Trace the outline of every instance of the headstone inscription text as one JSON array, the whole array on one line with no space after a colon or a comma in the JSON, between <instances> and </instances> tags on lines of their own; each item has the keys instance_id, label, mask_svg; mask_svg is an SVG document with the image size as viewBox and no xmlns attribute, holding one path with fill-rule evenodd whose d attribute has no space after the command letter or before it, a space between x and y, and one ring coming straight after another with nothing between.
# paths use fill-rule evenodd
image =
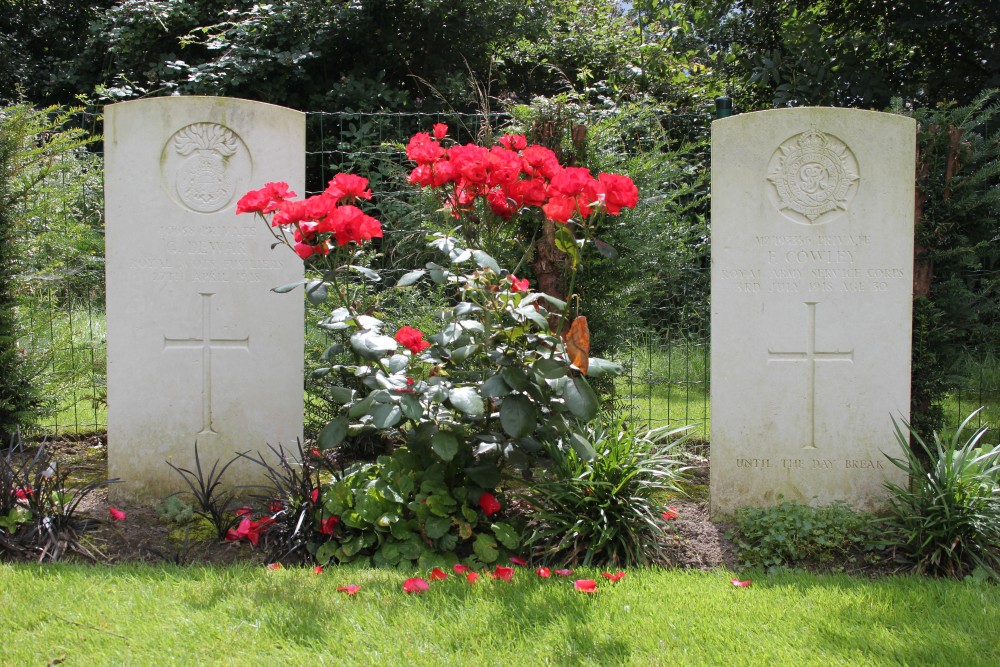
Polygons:
<instances>
[{"instance_id":1,"label":"headstone inscription text","mask_svg":"<svg viewBox=\"0 0 1000 667\"><path fill-rule=\"evenodd\" d=\"M842 499L862 509L880 505L884 479L898 475L882 454L895 452L892 418L908 417L911 325L915 126L910 118L857 110L800 108L753 113L723 119L713 123L712 228L712 449L711 492L713 513L725 515L741 505L763 506L790 500L820 505Z\"/></svg>"},{"instance_id":2,"label":"headstone inscription text","mask_svg":"<svg viewBox=\"0 0 1000 667\"><path fill-rule=\"evenodd\" d=\"M228 461L239 451L270 453L268 445L294 448L302 427L303 303L299 297L272 293L270 288L302 278L302 262L292 254L271 250L272 238L261 220L235 214L235 201L248 190L274 180L285 180L301 193L304 181L304 115L268 104L223 98L168 97L109 105L105 110L109 475L123 479L112 491L126 497L154 499L183 489L183 481L164 461L191 468L195 441L204 465ZM226 484L238 487L262 481L260 467L241 460L226 472Z\"/></svg>"}]
</instances>

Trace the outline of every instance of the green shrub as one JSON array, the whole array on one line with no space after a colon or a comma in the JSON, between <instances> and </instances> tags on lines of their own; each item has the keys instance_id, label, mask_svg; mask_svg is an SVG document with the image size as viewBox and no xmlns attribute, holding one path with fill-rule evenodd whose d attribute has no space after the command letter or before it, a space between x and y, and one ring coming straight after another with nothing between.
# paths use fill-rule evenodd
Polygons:
<instances>
[{"instance_id":1,"label":"green shrub","mask_svg":"<svg viewBox=\"0 0 1000 667\"><path fill-rule=\"evenodd\" d=\"M812 506L786 501L776 506L768 507L744 507L737 509L734 516L737 527L727 536L735 542L741 565L771 568L821 566L842 570L865 559L878 558L878 526L871 514L856 511L842 501L823 506Z\"/></svg>"},{"instance_id":2,"label":"green shrub","mask_svg":"<svg viewBox=\"0 0 1000 667\"><path fill-rule=\"evenodd\" d=\"M987 428L979 428L963 441L963 435L978 411L969 415L949 437L944 438L934 431L932 447L905 421L906 432L896 424L896 436L904 453L904 458L888 458L898 467L909 474L909 485L902 486L887 482L885 486L890 493L890 526L894 537L915 570L928 574L962 577L979 568L993 577L1000 577L1000 447L981 447L980 442ZM920 451L928 458L930 464L924 465Z\"/></svg>"},{"instance_id":3,"label":"green shrub","mask_svg":"<svg viewBox=\"0 0 1000 667\"><path fill-rule=\"evenodd\" d=\"M379 457L375 463L355 465L339 480L324 488L322 498L325 515L340 517L339 524L331 539L316 549L316 560L322 565L334 560L339 563L359 561L376 565L426 569L436 564L453 565L461 560L474 565L494 564L504 554L515 553L522 540L512 525L498 519L502 515L499 500L487 491L497 485L500 475L495 463L476 461L470 450L459 450L453 458L445 462L431 450L414 442L414 447L399 447L392 455Z\"/></svg>"},{"instance_id":4,"label":"green shrub","mask_svg":"<svg viewBox=\"0 0 1000 667\"><path fill-rule=\"evenodd\" d=\"M680 493L678 482L684 468L670 452L688 436L677 438L682 429L669 430L662 428L638 433L630 423L587 426L584 434L574 433L567 440L544 444L552 465L530 484L521 497L529 507L527 544L533 548L533 554L547 561L561 564L622 566L665 562L663 500L666 492Z\"/></svg>"}]
</instances>

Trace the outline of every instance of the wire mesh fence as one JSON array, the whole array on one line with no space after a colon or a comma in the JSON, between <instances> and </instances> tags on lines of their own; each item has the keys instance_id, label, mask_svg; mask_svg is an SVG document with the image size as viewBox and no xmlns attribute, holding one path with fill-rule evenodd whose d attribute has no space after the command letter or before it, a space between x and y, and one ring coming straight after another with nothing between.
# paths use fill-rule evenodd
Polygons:
<instances>
[{"instance_id":1,"label":"wire mesh fence","mask_svg":"<svg viewBox=\"0 0 1000 667\"><path fill-rule=\"evenodd\" d=\"M106 429L105 373L106 357L103 286L99 280L82 286L80 282L52 276L35 276L24 286L29 295L20 315L23 331L20 344L33 363L48 409L35 426L40 433L51 434L82 433ZM699 439L709 440L711 417L707 296L697 315L678 317L678 303L688 303L687 294L675 298L646 298L641 314L621 327L623 332L604 353L623 365L625 373L604 389L611 394L610 405L650 425L693 426ZM367 175L385 220L414 215L414 190L403 186L408 169L404 144L416 131L428 131L435 122L447 122L452 139L461 142L482 140L510 121L506 115L395 113L316 112L307 114L307 192L319 192L338 171ZM1000 365L990 352L969 352L969 363L956 377L955 386L944 407L950 421L956 422L973 409L985 407L976 418L980 424L1000 425ZM313 376L314 364L310 365L305 378L307 436L312 435L328 420L331 406L323 400L324 383ZM307 350L322 350L330 341L327 333L315 326L324 314L308 304L306 311ZM693 264L674 268L674 282L707 286L709 269L702 256ZM706 131L709 118L679 118L674 129L680 137ZM391 250L375 258L385 270L402 270ZM394 235L412 232L386 227L386 247L403 245ZM51 220L44 223L56 229L69 221ZM86 215L78 210L65 209L66 216ZM641 137L635 137L635 145L642 149Z\"/></svg>"}]
</instances>

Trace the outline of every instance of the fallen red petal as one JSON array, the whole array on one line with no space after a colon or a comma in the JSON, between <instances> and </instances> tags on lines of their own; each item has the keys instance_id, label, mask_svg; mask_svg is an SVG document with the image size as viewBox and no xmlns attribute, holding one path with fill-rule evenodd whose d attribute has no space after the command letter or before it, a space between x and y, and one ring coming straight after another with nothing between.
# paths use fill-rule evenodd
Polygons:
<instances>
[{"instance_id":1,"label":"fallen red petal","mask_svg":"<svg viewBox=\"0 0 1000 667\"><path fill-rule=\"evenodd\" d=\"M464 574L470 572L471 568L467 565L459 563L454 565L453 569L456 574Z\"/></svg>"},{"instance_id":2,"label":"fallen red petal","mask_svg":"<svg viewBox=\"0 0 1000 667\"><path fill-rule=\"evenodd\" d=\"M427 581L421 578L410 578L405 581L403 587L404 592L411 593L423 593L430 589Z\"/></svg>"},{"instance_id":3,"label":"fallen red petal","mask_svg":"<svg viewBox=\"0 0 1000 667\"><path fill-rule=\"evenodd\" d=\"M596 580L576 580L574 583L575 590L587 593L595 593L597 590Z\"/></svg>"},{"instance_id":4,"label":"fallen red petal","mask_svg":"<svg viewBox=\"0 0 1000 667\"><path fill-rule=\"evenodd\" d=\"M313 568L313 573L317 575L321 575L323 571L323 567L318 565Z\"/></svg>"},{"instance_id":5,"label":"fallen red petal","mask_svg":"<svg viewBox=\"0 0 1000 667\"><path fill-rule=\"evenodd\" d=\"M558 569L554 571L558 576L567 577L572 576L574 571L571 569Z\"/></svg>"},{"instance_id":6,"label":"fallen red petal","mask_svg":"<svg viewBox=\"0 0 1000 667\"><path fill-rule=\"evenodd\" d=\"M620 571L616 573L602 573L602 577L606 578L616 583L626 575L625 571Z\"/></svg>"},{"instance_id":7,"label":"fallen red petal","mask_svg":"<svg viewBox=\"0 0 1000 667\"><path fill-rule=\"evenodd\" d=\"M512 567L497 566L493 572L493 576L495 579L499 579L510 582L513 576L514 570Z\"/></svg>"},{"instance_id":8,"label":"fallen red petal","mask_svg":"<svg viewBox=\"0 0 1000 667\"><path fill-rule=\"evenodd\" d=\"M734 578L730 581L734 586L741 587L750 587L752 580L747 580L743 581Z\"/></svg>"},{"instance_id":9,"label":"fallen red petal","mask_svg":"<svg viewBox=\"0 0 1000 667\"><path fill-rule=\"evenodd\" d=\"M112 518L115 520L121 521L126 519L126 513L114 507L110 507L109 512Z\"/></svg>"},{"instance_id":10,"label":"fallen red petal","mask_svg":"<svg viewBox=\"0 0 1000 667\"><path fill-rule=\"evenodd\" d=\"M347 585L336 588L338 592L345 592L347 595L352 596L360 590L360 585Z\"/></svg>"},{"instance_id":11,"label":"fallen red petal","mask_svg":"<svg viewBox=\"0 0 1000 667\"><path fill-rule=\"evenodd\" d=\"M509 561L513 564L519 566L526 567L528 564L527 560L521 557L514 556L509 558Z\"/></svg>"},{"instance_id":12,"label":"fallen red petal","mask_svg":"<svg viewBox=\"0 0 1000 667\"><path fill-rule=\"evenodd\" d=\"M443 571L439 568L435 567L431 572L429 578L433 581L439 581L447 579L448 575Z\"/></svg>"},{"instance_id":13,"label":"fallen red petal","mask_svg":"<svg viewBox=\"0 0 1000 667\"><path fill-rule=\"evenodd\" d=\"M542 578L548 578L551 576L551 572L549 568L544 567L540 567L535 570L535 572L538 576Z\"/></svg>"},{"instance_id":14,"label":"fallen red petal","mask_svg":"<svg viewBox=\"0 0 1000 667\"><path fill-rule=\"evenodd\" d=\"M668 521L673 520L679 517L679 512L672 506L667 508L667 510L663 512L661 516Z\"/></svg>"},{"instance_id":15,"label":"fallen red petal","mask_svg":"<svg viewBox=\"0 0 1000 667\"><path fill-rule=\"evenodd\" d=\"M466 575L467 582L471 584L476 582L480 576L477 572L468 572Z\"/></svg>"},{"instance_id":16,"label":"fallen red petal","mask_svg":"<svg viewBox=\"0 0 1000 667\"><path fill-rule=\"evenodd\" d=\"M275 563L271 563L267 565L266 564L266 569L269 570L278 570L282 569L282 565L280 563L276 562Z\"/></svg>"}]
</instances>

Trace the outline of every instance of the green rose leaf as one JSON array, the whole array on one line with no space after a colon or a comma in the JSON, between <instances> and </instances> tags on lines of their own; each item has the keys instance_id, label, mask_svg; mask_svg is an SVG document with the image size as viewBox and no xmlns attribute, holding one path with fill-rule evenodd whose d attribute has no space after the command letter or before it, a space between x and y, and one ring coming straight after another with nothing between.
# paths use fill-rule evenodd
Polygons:
<instances>
[{"instance_id":1,"label":"green rose leaf","mask_svg":"<svg viewBox=\"0 0 1000 667\"><path fill-rule=\"evenodd\" d=\"M330 389L330 396L332 401L342 405L352 401L355 397L355 391L351 389L339 386L332 386Z\"/></svg>"},{"instance_id":2,"label":"green rose leaf","mask_svg":"<svg viewBox=\"0 0 1000 667\"><path fill-rule=\"evenodd\" d=\"M566 363L552 358L542 358L533 363L533 368L538 372L546 379L556 379L567 375L568 369Z\"/></svg>"},{"instance_id":3,"label":"green rose leaf","mask_svg":"<svg viewBox=\"0 0 1000 667\"><path fill-rule=\"evenodd\" d=\"M348 416L355 419L367 414L375 402L375 396L370 394L352 406L348 409Z\"/></svg>"},{"instance_id":4,"label":"green rose leaf","mask_svg":"<svg viewBox=\"0 0 1000 667\"><path fill-rule=\"evenodd\" d=\"M485 408L484 402L475 387L461 387L450 390L448 397L452 405L467 415L473 417L480 417L484 414Z\"/></svg>"},{"instance_id":5,"label":"green rose leaf","mask_svg":"<svg viewBox=\"0 0 1000 667\"><path fill-rule=\"evenodd\" d=\"M350 265L348 268L353 271L357 272L361 274L373 282L377 282L381 280L380 275L375 271L369 268L361 266L354 265Z\"/></svg>"},{"instance_id":6,"label":"green rose leaf","mask_svg":"<svg viewBox=\"0 0 1000 667\"><path fill-rule=\"evenodd\" d=\"M484 397L491 398L497 398L506 396L511 392L503 378L499 375L493 375L484 382L481 388L481 393Z\"/></svg>"},{"instance_id":7,"label":"green rose leaf","mask_svg":"<svg viewBox=\"0 0 1000 667\"><path fill-rule=\"evenodd\" d=\"M315 280L308 283L305 291L308 299L313 305L320 305L328 298L328 288L324 281Z\"/></svg>"},{"instance_id":8,"label":"green rose leaf","mask_svg":"<svg viewBox=\"0 0 1000 667\"><path fill-rule=\"evenodd\" d=\"M500 267L494 258L482 250L472 250L472 256L477 264L477 265L483 268L489 268L499 274L501 270Z\"/></svg>"},{"instance_id":9,"label":"green rose leaf","mask_svg":"<svg viewBox=\"0 0 1000 667\"><path fill-rule=\"evenodd\" d=\"M383 362L388 371L392 373L396 373L406 368L409 362L409 358L403 354L394 354L384 360Z\"/></svg>"},{"instance_id":10,"label":"green rose leaf","mask_svg":"<svg viewBox=\"0 0 1000 667\"><path fill-rule=\"evenodd\" d=\"M513 389L520 391L526 390L531 382L522 369L515 367L503 368L501 372L502 377L506 384Z\"/></svg>"},{"instance_id":11,"label":"green rose leaf","mask_svg":"<svg viewBox=\"0 0 1000 667\"><path fill-rule=\"evenodd\" d=\"M570 444L579 456L586 461L593 461L597 456L597 452L589 441L582 435L578 433L572 433L570 436Z\"/></svg>"},{"instance_id":12,"label":"green rose leaf","mask_svg":"<svg viewBox=\"0 0 1000 667\"><path fill-rule=\"evenodd\" d=\"M473 550L477 557L485 564L489 564L495 562L499 556L496 538L481 532L476 538L473 544Z\"/></svg>"},{"instance_id":13,"label":"green rose leaf","mask_svg":"<svg viewBox=\"0 0 1000 667\"><path fill-rule=\"evenodd\" d=\"M404 274L396 284L397 287L404 287L412 285L428 272L425 270L413 270Z\"/></svg>"},{"instance_id":14,"label":"green rose leaf","mask_svg":"<svg viewBox=\"0 0 1000 667\"><path fill-rule=\"evenodd\" d=\"M515 309L516 312L532 322L541 329L546 329L548 326L548 321L539 311L535 310L534 305L523 305Z\"/></svg>"},{"instance_id":15,"label":"green rose leaf","mask_svg":"<svg viewBox=\"0 0 1000 667\"><path fill-rule=\"evenodd\" d=\"M373 425L379 429L388 429L398 424L402 417L402 411L399 405L388 403L381 404L372 411Z\"/></svg>"},{"instance_id":16,"label":"green rose leaf","mask_svg":"<svg viewBox=\"0 0 1000 667\"><path fill-rule=\"evenodd\" d=\"M491 529L502 544L507 548L511 550L518 548L520 545L520 539L516 532L506 523L496 523L491 525Z\"/></svg>"},{"instance_id":17,"label":"green rose leaf","mask_svg":"<svg viewBox=\"0 0 1000 667\"><path fill-rule=\"evenodd\" d=\"M537 418L535 406L529 398L523 395L511 395L504 399L500 409L500 420L503 431L513 438L519 438L530 434L535 430L537 423Z\"/></svg>"},{"instance_id":18,"label":"green rose leaf","mask_svg":"<svg viewBox=\"0 0 1000 667\"><path fill-rule=\"evenodd\" d=\"M564 386L563 395L568 408L572 414L580 419L588 421L596 417L599 407L599 403L597 395L583 377L572 377Z\"/></svg>"},{"instance_id":19,"label":"green rose leaf","mask_svg":"<svg viewBox=\"0 0 1000 667\"><path fill-rule=\"evenodd\" d=\"M570 256L571 262L574 266L579 263L580 255L576 239L567 225L557 225L555 236L555 242L556 248Z\"/></svg>"},{"instance_id":20,"label":"green rose leaf","mask_svg":"<svg viewBox=\"0 0 1000 667\"><path fill-rule=\"evenodd\" d=\"M618 376L624 374L625 370L622 365L612 361L596 357L590 357L588 371L587 373L588 377L600 377L606 375Z\"/></svg>"},{"instance_id":21,"label":"green rose leaf","mask_svg":"<svg viewBox=\"0 0 1000 667\"><path fill-rule=\"evenodd\" d=\"M419 420L423 415L423 408L418 399L412 394L404 394L400 401L400 407L404 416L409 419L415 421Z\"/></svg>"},{"instance_id":22,"label":"green rose leaf","mask_svg":"<svg viewBox=\"0 0 1000 667\"><path fill-rule=\"evenodd\" d=\"M434 452L444 461L451 461L455 456L459 449L459 441L454 435L446 431L439 431L431 438L431 446Z\"/></svg>"},{"instance_id":23,"label":"green rose leaf","mask_svg":"<svg viewBox=\"0 0 1000 667\"><path fill-rule=\"evenodd\" d=\"M358 354L362 357L368 359L377 359L383 356L385 352L391 352L397 350L397 344L395 340L388 336L382 335L370 330L363 330L352 335L350 341L352 348Z\"/></svg>"},{"instance_id":24,"label":"green rose leaf","mask_svg":"<svg viewBox=\"0 0 1000 667\"><path fill-rule=\"evenodd\" d=\"M271 292L272 291L276 293L285 293L289 292L299 286L308 283L307 279L303 279L278 287L272 288Z\"/></svg>"},{"instance_id":25,"label":"green rose leaf","mask_svg":"<svg viewBox=\"0 0 1000 667\"><path fill-rule=\"evenodd\" d=\"M329 449L338 445L346 438L349 421L347 417L338 417L327 424L321 431L317 439L317 444L321 450Z\"/></svg>"},{"instance_id":26,"label":"green rose leaf","mask_svg":"<svg viewBox=\"0 0 1000 667\"><path fill-rule=\"evenodd\" d=\"M476 351L479 349L479 345L473 344L459 347L452 350L450 356L450 360L457 362L463 362Z\"/></svg>"}]
</instances>

